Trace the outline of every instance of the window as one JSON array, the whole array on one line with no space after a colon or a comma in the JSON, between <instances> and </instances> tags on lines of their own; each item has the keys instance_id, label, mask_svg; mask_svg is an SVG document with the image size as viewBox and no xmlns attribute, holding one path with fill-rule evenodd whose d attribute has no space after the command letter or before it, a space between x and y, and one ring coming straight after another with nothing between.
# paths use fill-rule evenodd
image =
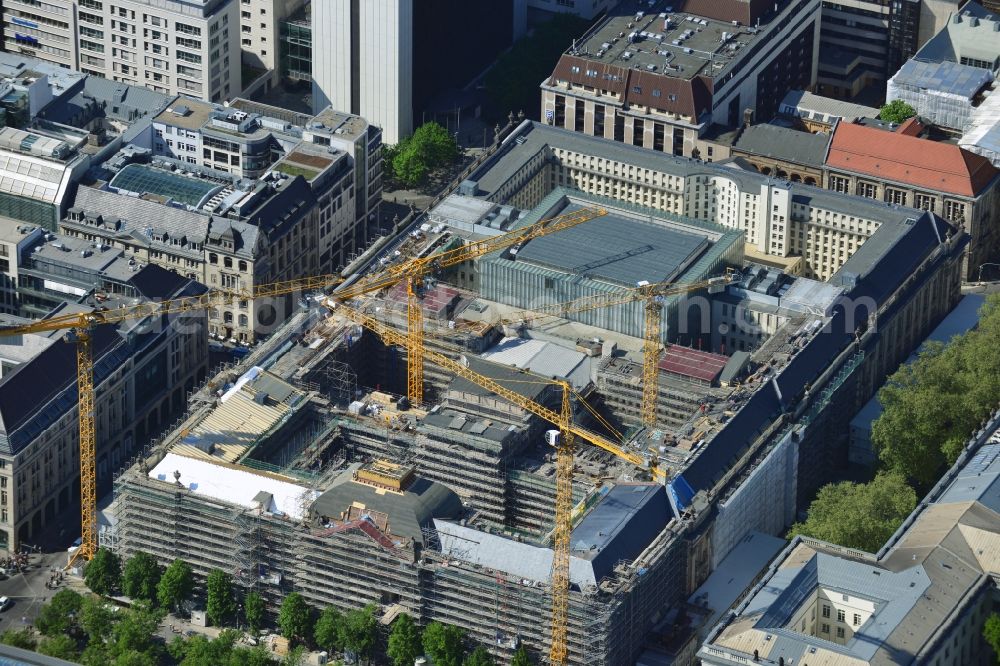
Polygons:
<instances>
[{"instance_id":1,"label":"window","mask_svg":"<svg viewBox=\"0 0 1000 666\"><path fill-rule=\"evenodd\" d=\"M244 328L248 327L249 323L248 316L245 314L239 314L239 325Z\"/></svg>"},{"instance_id":2,"label":"window","mask_svg":"<svg viewBox=\"0 0 1000 666\"><path fill-rule=\"evenodd\" d=\"M860 614L856 613L854 614L853 615L853 626L857 626L861 624L861 618Z\"/></svg>"},{"instance_id":3,"label":"window","mask_svg":"<svg viewBox=\"0 0 1000 666\"><path fill-rule=\"evenodd\" d=\"M829 634L830 632L830 625L824 622L821 626L821 632L825 634Z\"/></svg>"},{"instance_id":4,"label":"window","mask_svg":"<svg viewBox=\"0 0 1000 666\"><path fill-rule=\"evenodd\" d=\"M246 261L242 260L240 260L238 264L239 268L239 271L244 272L248 271L247 270L247 265Z\"/></svg>"},{"instance_id":5,"label":"window","mask_svg":"<svg viewBox=\"0 0 1000 666\"><path fill-rule=\"evenodd\" d=\"M929 211L934 209L936 205L936 198L930 195L917 193L915 196L915 206L916 208Z\"/></svg>"},{"instance_id":6,"label":"window","mask_svg":"<svg viewBox=\"0 0 1000 666\"><path fill-rule=\"evenodd\" d=\"M845 638L845 629L842 627L838 627L836 628L836 632L837 638L841 639Z\"/></svg>"},{"instance_id":7,"label":"window","mask_svg":"<svg viewBox=\"0 0 1000 666\"><path fill-rule=\"evenodd\" d=\"M838 609L837 612L837 619L840 623L845 621L845 611L842 609Z\"/></svg>"},{"instance_id":8,"label":"window","mask_svg":"<svg viewBox=\"0 0 1000 666\"><path fill-rule=\"evenodd\" d=\"M830 618L831 614L831 610L829 605L824 604L822 607L822 617L825 618Z\"/></svg>"}]
</instances>

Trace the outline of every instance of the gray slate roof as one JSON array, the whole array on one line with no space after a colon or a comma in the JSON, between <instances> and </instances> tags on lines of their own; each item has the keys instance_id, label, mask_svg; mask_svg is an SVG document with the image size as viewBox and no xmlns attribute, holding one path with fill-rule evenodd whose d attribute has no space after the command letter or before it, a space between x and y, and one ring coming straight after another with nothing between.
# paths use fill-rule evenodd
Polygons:
<instances>
[{"instance_id":1,"label":"gray slate roof","mask_svg":"<svg viewBox=\"0 0 1000 666\"><path fill-rule=\"evenodd\" d=\"M51 121L80 127L95 118L104 117L130 123L146 117L153 117L167 107L173 97L139 86L134 86L90 75L86 77L71 95L65 95L54 99L37 115Z\"/></svg>"},{"instance_id":2,"label":"gray slate roof","mask_svg":"<svg viewBox=\"0 0 1000 666\"><path fill-rule=\"evenodd\" d=\"M452 491L442 484L418 477L411 484L403 493L382 492L371 486L353 481L349 471L336 479L330 488L316 499L311 509L317 515L339 520L342 513L347 512L354 502L359 502L368 509L388 515L389 532L394 536L423 541L422 528L431 526L434 518L459 520L464 510L460 498Z\"/></svg>"},{"instance_id":3,"label":"gray slate roof","mask_svg":"<svg viewBox=\"0 0 1000 666\"><path fill-rule=\"evenodd\" d=\"M734 149L755 155L777 159L815 167L823 167L831 137L828 133L811 133L770 124L759 124L746 128L735 143Z\"/></svg>"},{"instance_id":4,"label":"gray slate roof","mask_svg":"<svg viewBox=\"0 0 1000 666\"><path fill-rule=\"evenodd\" d=\"M659 282L672 278L711 244L703 237L610 214L554 234L534 239L525 244L517 253L517 261L526 261L580 276L602 279L630 287L640 281ZM572 204L559 213L566 214L584 207Z\"/></svg>"}]
</instances>

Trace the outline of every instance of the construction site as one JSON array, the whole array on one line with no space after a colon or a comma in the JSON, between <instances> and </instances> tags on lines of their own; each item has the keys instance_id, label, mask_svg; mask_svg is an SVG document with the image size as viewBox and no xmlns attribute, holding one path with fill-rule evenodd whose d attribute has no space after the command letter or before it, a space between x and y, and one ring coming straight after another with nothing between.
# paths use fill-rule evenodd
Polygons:
<instances>
[{"instance_id":1,"label":"construction site","mask_svg":"<svg viewBox=\"0 0 1000 666\"><path fill-rule=\"evenodd\" d=\"M400 614L458 625L505 664L520 645L547 663L632 664L649 647L663 648L683 663L694 639L685 630L684 601L740 539L755 531L778 534L793 520L800 492L797 450L816 446L810 425L871 395L864 377L882 372L902 350L877 348L868 312L846 324L839 298L866 288L884 328L925 288L946 295L962 248L930 214L904 225L887 218L868 256L861 251L829 284L785 274L744 260L742 232L633 205L615 207L606 200L553 186L530 211L466 194L454 195L367 266L328 293L308 292L295 315L237 366L226 368L190 398L188 413L173 431L130 461L119 474L99 540L125 558L144 550L165 564L182 557L200 578L219 568L264 595L273 612L287 593L298 591L317 607L351 609L375 602L386 627ZM822 438L834 459L837 435ZM949 305L926 308L928 320Z\"/></svg>"}]
</instances>

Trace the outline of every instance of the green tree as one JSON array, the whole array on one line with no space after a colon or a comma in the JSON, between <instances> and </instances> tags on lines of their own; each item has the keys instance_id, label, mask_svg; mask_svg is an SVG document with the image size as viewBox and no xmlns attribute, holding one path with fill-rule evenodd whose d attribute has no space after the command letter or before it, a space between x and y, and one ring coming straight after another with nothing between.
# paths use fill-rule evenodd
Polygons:
<instances>
[{"instance_id":1,"label":"green tree","mask_svg":"<svg viewBox=\"0 0 1000 666\"><path fill-rule=\"evenodd\" d=\"M178 609L182 603L190 597L193 589L193 575L190 566L178 557L169 565L163 573L157 586L157 598L163 607Z\"/></svg>"},{"instance_id":2,"label":"green tree","mask_svg":"<svg viewBox=\"0 0 1000 666\"><path fill-rule=\"evenodd\" d=\"M155 602L157 598L157 587L161 578L162 570L154 557L147 553L138 550L125 564L122 576L122 590L125 595L133 599L142 599Z\"/></svg>"},{"instance_id":3,"label":"green tree","mask_svg":"<svg viewBox=\"0 0 1000 666\"><path fill-rule=\"evenodd\" d=\"M957 459L969 437L991 413L1000 399L1000 347L994 343L1000 334L1000 296L990 295L981 311L979 324L976 329L955 337L947 344L929 344L914 363L904 366L891 376L878 395L884 411L872 426L872 442L882 464L886 469L901 473L917 485L920 492L927 490L940 476L943 469Z\"/></svg>"},{"instance_id":4,"label":"green tree","mask_svg":"<svg viewBox=\"0 0 1000 666\"><path fill-rule=\"evenodd\" d=\"M85 568L84 575L85 583L94 593L105 596L113 594L119 588L121 573L120 560L116 554L104 548L100 548Z\"/></svg>"},{"instance_id":5,"label":"green tree","mask_svg":"<svg viewBox=\"0 0 1000 666\"><path fill-rule=\"evenodd\" d=\"M214 569L207 575L206 586L207 601L206 606L206 614L209 620L213 625L220 626L236 612L236 603L234 594L232 577L227 573L218 569Z\"/></svg>"},{"instance_id":6,"label":"green tree","mask_svg":"<svg viewBox=\"0 0 1000 666\"><path fill-rule=\"evenodd\" d=\"M313 638L318 647L332 654L343 651L342 637L344 630L344 619L341 613L334 607L328 606L320 614L315 624Z\"/></svg>"},{"instance_id":7,"label":"green tree","mask_svg":"<svg viewBox=\"0 0 1000 666\"><path fill-rule=\"evenodd\" d=\"M305 647L300 645L290 650L281 661L281 666L302 666L305 662Z\"/></svg>"},{"instance_id":8,"label":"green tree","mask_svg":"<svg viewBox=\"0 0 1000 666\"><path fill-rule=\"evenodd\" d=\"M491 123L506 124L508 112L516 113L522 110L529 113L541 108L541 102L539 82L552 74L552 63L558 61L567 44L586 31L591 23L564 12L555 16L545 23L535 26L531 34L513 45L511 49L499 57L484 79L487 95L489 102L483 105L483 111Z\"/></svg>"},{"instance_id":9,"label":"green tree","mask_svg":"<svg viewBox=\"0 0 1000 666\"><path fill-rule=\"evenodd\" d=\"M112 662L112 666L158 666L159 658L157 655L136 650L129 650L116 656Z\"/></svg>"},{"instance_id":10,"label":"green tree","mask_svg":"<svg viewBox=\"0 0 1000 666\"><path fill-rule=\"evenodd\" d=\"M992 613L987 619L984 625L983 634L984 638L993 651L998 664L1000 664L1000 614Z\"/></svg>"},{"instance_id":11,"label":"green tree","mask_svg":"<svg viewBox=\"0 0 1000 666\"><path fill-rule=\"evenodd\" d=\"M409 615L401 614L394 622L388 639L387 654L394 666L409 666L413 664L416 658L421 655L421 642L419 629Z\"/></svg>"},{"instance_id":12,"label":"green tree","mask_svg":"<svg viewBox=\"0 0 1000 666\"><path fill-rule=\"evenodd\" d=\"M94 643L88 643L79 658L79 662L85 666L107 666L112 660L106 645L102 643L92 642Z\"/></svg>"},{"instance_id":13,"label":"green tree","mask_svg":"<svg viewBox=\"0 0 1000 666\"><path fill-rule=\"evenodd\" d=\"M116 613L122 617L112 627L110 651L117 663L119 659L131 664L136 653L150 656L154 663L160 659L161 646L154 640L157 631L166 614L165 610L154 608L149 601L137 601L126 611Z\"/></svg>"},{"instance_id":14,"label":"green tree","mask_svg":"<svg viewBox=\"0 0 1000 666\"><path fill-rule=\"evenodd\" d=\"M67 588L56 593L52 598L49 603L43 606L34 624L43 635L54 637L66 634L76 623L76 617L83 605L83 596Z\"/></svg>"},{"instance_id":15,"label":"green tree","mask_svg":"<svg viewBox=\"0 0 1000 666\"><path fill-rule=\"evenodd\" d=\"M395 179L404 187L413 187L423 182L429 171L429 166L426 158L421 152L418 145L408 140L401 143L397 152L393 158L393 172Z\"/></svg>"},{"instance_id":16,"label":"green tree","mask_svg":"<svg viewBox=\"0 0 1000 666\"><path fill-rule=\"evenodd\" d=\"M86 597L82 604L79 615L79 624L86 635L88 640L88 645L102 646L110 637L115 623L115 613L107 603L96 597Z\"/></svg>"},{"instance_id":17,"label":"green tree","mask_svg":"<svg viewBox=\"0 0 1000 666\"><path fill-rule=\"evenodd\" d=\"M884 121L899 124L916 115L916 110L910 105L902 100L894 100L881 107L879 114L879 118Z\"/></svg>"},{"instance_id":18,"label":"green tree","mask_svg":"<svg viewBox=\"0 0 1000 666\"><path fill-rule=\"evenodd\" d=\"M522 644L513 655L511 662L511 666L531 666L532 662L531 658L524 645Z\"/></svg>"},{"instance_id":19,"label":"green tree","mask_svg":"<svg viewBox=\"0 0 1000 666\"><path fill-rule=\"evenodd\" d=\"M293 592L285 597L279 610L278 625L282 635L290 641L311 636L312 620L312 611L300 593Z\"/></svg>"},{"instance_id":20,"label":"green tree","mask_svg":"<svg viewBox=\"0 0 1000 666\"><path fill-rule=\"evenodd\" d=\"M252 632L257 632L263 625L265 610L265 603L263 597L255 591L249 591L244 598L244 612L247 624Z\"/></svg>"},{"instance_id":21,"label":"green tree","mask_svg":"<svg viewBox=\"0 0 1000 666\"><path fill-rule=\"evenodd\" d=\"M217 638L211 640L204 636L198 635L192 636L185 644L183 650L183 658L180 662L180 666L214 666L225 665L231 662L238 635L235 631L227 630L221 632Z\"/></svg>"},{"instance_id":22,"label":"green tree","mask_svg":"<svg viewBox=\"0 0 1000 666\"><path fill-rule=\"evenodd\" d=\"M263 644L259 644L252 648L236 648L231 655L228 666L269 666L275 664L266 648Z\"/></svg>"},{"instance_id":23,"label":"green tree","mask_svg":"<svg viewBox=\"0 0 1000 666\"><path fill-rule=\"evenodd\" d=\"M794 524L788 536L804 535L831 542L845 547L877 552L916 506L916 493L906 482L905 478L897 473L880 473L871 482L864 484L845 482L823 486L809 508L806 522Z\"/></svg>"},{"instance_id":24,"label":"green tree","mask_svg":"<svg viewBox=\"0 0 1000 666\"><path fill-rule=\"evenodd\" d=\"M493 657L485 647L479 644L465 659L462 666L495 666L495 661Z\"/></svg>"},{"instance_id":25,"label":"green tree","mask_svg":"<svg viewBox=\"0 0 1000 666\"><path fill-rule=\"evenodd\" d=\"M409 143L416 146L429 168L436 168L448 165L459 156L459 148L454 136L450 134L443 126L436 122L430 122L424 124L417 129Z\"/></svg>"},{"instance_id":26,"label":"green tree","mask_svg":"<svg viewBox=\"0 0 1000 666\"><path fill-rule=\"evenodd\" d=\"M36 646L36 641L31 632L27 629L16 630L12 629L7 629L0 637L0 643L27 650L34 650Z\"/></svg>"},{"instance_id":27,"label":"green tree","mask_svg":"<svg viewBox=\"0 0 1000 666\"><path fill-rule=\"evenodd\" d=\"M370 657L375 645L377 637L377 620L375 616L377 608L374 604L370 604L361 609L352 610L346 613L343 618L341 639L344 649L348 650L367 661Z\"/></svg>"},{"instance_id":28,"label":"green tree","mask_svg":"<svg viewBox=\"0 0 1000 666\"><path fill-rule=\"evenodd\" d=\"M435 666L460 666L464 652L463 644L465 636L465 631L458 627L438 622L432 622L424 629L422 640L425 653L431 658Z\"/></svg>"},{"instance_id":29,"label":"green tree","mask_svg":"<svg viewBox=\"0 0 1000 666\"><path fill-rule=\"evenodd\" d=\"M38 646L37 651L41 654L69 661L76 661L79 655L77 641L65 634L46 638Z\"/></svg>"}]
</instances>

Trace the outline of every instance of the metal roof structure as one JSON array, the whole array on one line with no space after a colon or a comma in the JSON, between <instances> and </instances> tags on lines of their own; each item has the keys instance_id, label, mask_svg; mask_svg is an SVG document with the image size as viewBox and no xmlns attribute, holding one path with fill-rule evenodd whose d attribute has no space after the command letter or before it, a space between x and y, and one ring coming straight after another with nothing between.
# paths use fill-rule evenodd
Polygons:
<instances>
[{"instance_id":1,"label":"metal roof structure","mask_svg":"<svg viewBox=\"0 0 1000 666\"><path fill-rule=\"evenodd\" d=\"M191 178L171 172L152 168L142 164L130 164L116 174L109 183L110 187L126 193L149 194L160 196L168 200L184 204L193 208L200 208L213 195L221 190L224 186L201 179Z\"/></svg>"},{"instance_id":2,"label":"metal roof structure","mask_svg":"<svg viewBox=\"0 0 1000 666\"><path fill-rule=\"evenodd\" d=\"M806 91L794 90L787 93L778 109L783 113L806 119L832 124L835 118L852 122L860 118L876 118L879 114L879 109L832 98L825 97Z\"/></svg>"},{"instance_id":3,"label":"metal roof structure","mask_svg":"<svg viewBox=\"0 0 1000 666\"><path fill-rule=\"evenodd\" d=\"M676 277L712 243L705 237L631 219L612 213L562 231L558 234L534 239L525 244L517 253L517 260L533 263L580 276L612 282L627 287L634 287L639 281L660 282ZM559 214L566 214L584 207L571 203Z\"/></svg>"},{"instance_id":4,"label":"metal roof structure","mask_svg":"<svg viewBox=\"0 0 1000 666\"><path fill-rule=\"evenodd\" d=\"M939 62L928 62L911 59L906 61L892 78L892 82L897 86L906 87L916 90L933 91L938 94L960 97L969 101L993 80L993 74L988 70L947 61Z\"/></svg>"},{"instance_id":5,"label":"metal roof structure","mask_svg":"<svg viewBox=\"0 0 1000 666\"><path fill-rule=\"evenodd\" d=\"M729 357L681 346L675 344L668 347L664 356L659 363L659 368L664 372L691 378L708 383L714 382L729 361Z\"/></svg>"},{"instance_id":6,"label":"metal roof structure","mask_svg":"<svg viewBox=\"0 0 1000 666\"><path fill-rule=\"evenodd\" d=\"M525 369L545 377L561 377L569 379L574 388L583 388L590 380L590 366L587 362L587 356L581 352L545 340L506 337L491 348L481 354L482 358L493 362Z\"/></svg>"}]
</instances>

